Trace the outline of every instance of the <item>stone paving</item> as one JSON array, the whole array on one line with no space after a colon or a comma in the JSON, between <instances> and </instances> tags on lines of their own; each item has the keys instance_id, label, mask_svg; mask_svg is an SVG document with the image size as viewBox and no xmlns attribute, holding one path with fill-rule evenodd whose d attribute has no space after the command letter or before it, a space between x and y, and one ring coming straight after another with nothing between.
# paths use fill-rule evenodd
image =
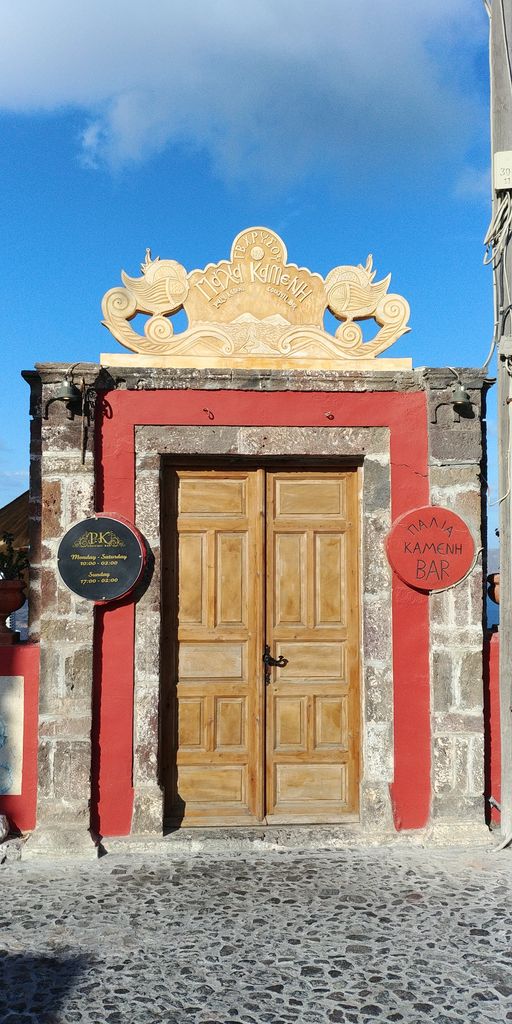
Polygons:
<instances>
[{"instance_id":1,"label":"stone paving","mask_svg":"<svg viewBox=\"0 0 512 1024\"><path fill-rule=\"evenodd\" d=\"M93 863L8 863L0 869L1 904L0 1021L4 1024L157 1024L252 1024L298 1022L309 1024L393 1022L460 1024L512 1021L512 853L483 850L448 851L399 846L327 851L295 850L173 858L108 855Z\"/></svg>"}]
</instances>

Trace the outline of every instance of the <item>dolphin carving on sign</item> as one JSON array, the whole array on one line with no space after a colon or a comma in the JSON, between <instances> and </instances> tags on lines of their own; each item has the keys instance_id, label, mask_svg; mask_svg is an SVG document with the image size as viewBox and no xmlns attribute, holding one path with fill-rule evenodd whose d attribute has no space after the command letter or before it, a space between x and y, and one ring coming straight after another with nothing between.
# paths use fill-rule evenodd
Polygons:
<instances>
[{"instance_id":1,"label":"dolphin carving on sign","mask_svg":"<svg viewBox=\"0 0 512 1024\"><path fill-rule=\"evenodd\" d=\"M387 292L391 278L391 273L378 283L372 283L377 272L372 269L373 261L373 256L369 254L364 268L361 263L357 266L339 266L330 271L325 280L327 296L329 308L335 317L342 320L362 319L373 315L379 302Z\"/></svg>"},{"instance_id":2,"label":"dolphin carving on sign","mask_svg":"<svg viewBox=\"0 0 512 1024\"><path fill-rule=\"evenodd\" d=\"M173 260L162 260L158 257L151 259L151 249L146 249L145 261L141 265L142 277L132 278L122 270L121 275L124 286L136 300L138 309L142 311L154 314L170 314L177 311L183 305L188 293L188 287L187 273L182 265Z\"/></svg>"}]
</instances>

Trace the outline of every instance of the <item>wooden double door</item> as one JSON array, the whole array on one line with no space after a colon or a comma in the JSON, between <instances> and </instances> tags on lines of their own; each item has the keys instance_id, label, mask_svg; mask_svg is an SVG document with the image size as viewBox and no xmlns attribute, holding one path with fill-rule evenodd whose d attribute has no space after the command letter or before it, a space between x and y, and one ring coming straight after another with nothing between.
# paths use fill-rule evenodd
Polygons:
<instances>
[{"instance_id":1,"label":"wooden double door","mask_svg":"<svg viewBox=\"0 0 512 1024\"><path fill-rule=\"evenodd\" d=\"M161 742L167 821L187 825L242 825L266 822L331 822L357 819L359 792L359 634L357 470L293 471L270 469L173 469L166 471L164 533L166 541L164 658L166 683L164 687Z\"/></svg>"}]
</instances>

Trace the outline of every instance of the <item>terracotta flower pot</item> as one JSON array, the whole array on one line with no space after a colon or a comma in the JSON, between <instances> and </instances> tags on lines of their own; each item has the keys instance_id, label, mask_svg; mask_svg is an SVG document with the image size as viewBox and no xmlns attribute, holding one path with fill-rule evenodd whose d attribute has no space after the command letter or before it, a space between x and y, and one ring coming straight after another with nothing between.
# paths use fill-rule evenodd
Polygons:
<instances>
[{"instance_id":1,"label":"terracotta flower pot","mask_svg":"<svg viewBox=\"0 0 512 1024\"><path fill-rule=\"evenodd\" d=\"M5 645L10 645L16 642L18 638L18 634L13 630L8 627L5 620L10 615L15 611L22 607L25 601L24 585L24 581L19 579L12 580L0 579L0 646Z\"/></svg>"},{"instance_id":2,"label":"terracotta flower pot","mask_svg":"<svg viewBox=\"0 0 512 1024\"><path fill-rule=\"evenodd\" d=\"M496 604L500 604L500 572L494 573L487 576L488 591L488 595Z\"/></svg>"}]
</instances>

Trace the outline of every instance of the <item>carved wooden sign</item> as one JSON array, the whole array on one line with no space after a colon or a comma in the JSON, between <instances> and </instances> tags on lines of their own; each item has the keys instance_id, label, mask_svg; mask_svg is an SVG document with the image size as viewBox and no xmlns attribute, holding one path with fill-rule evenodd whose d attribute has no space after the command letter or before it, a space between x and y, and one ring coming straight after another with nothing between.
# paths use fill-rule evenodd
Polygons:
<instances>
[{"instance_id":1,"label":"carved wooden sign","mask_svg":"<svg viewBox=\"0 0 512 1024\"><path fill-rule=\"evenodd\" d=\"M61 540L58 551L58 567L61 578L69 589L79 596L100 603L117 600L129 594L140 579L146 560L146 551L142 537L132 525L120 519L105 515L99 515L81 521L70 528Z\"/></svg>"},{"instance_id":2,"label":"carved wooden sign","mask_svg":"<svg viewBox=\"0 0 512 1024\"><path fill-rule=\"evenodd\" d=\"M103 300L103 323L121 344L144 357L144 365L207 366L291 366L336 368L345 361L372 360L408 331L409 305L403 297L388 293L391 274L376 282L372 256L368 256L365 265L336 267L325 277L289 262L285 243L274 231L258 226L239 233L232 244L230 258L189 272L175 260L152 258L148 248L139 278L121 273L123 285L107 292ZM373 318L380 329L371 340L365 341L358 321ZM182 334L175 334L171 316L183 309L188 316L188 327ZM148 314L143 337L130 326L130 321L139 313ZM333 337L323 324L327 309L341 322ZM411 360L392 360L397 368L410 368ZM102 362L121 363L121 357L102 356Z\"/></svg>"},{"instance_id":3,"label":"carved wooden sign","mask_svg":"<svg viewBox=\"0 0 512 1024\"><path fill-rule=\"evenodd\" d=\"M406 584L419 589L433 591L450 587L461 581L471 569L475 558L475 544L468 526L458 515L446 508L435 506L424 506L405 513L394 522L386 542L387 556L392 568Z\"/></svg>"}]
</instances>

